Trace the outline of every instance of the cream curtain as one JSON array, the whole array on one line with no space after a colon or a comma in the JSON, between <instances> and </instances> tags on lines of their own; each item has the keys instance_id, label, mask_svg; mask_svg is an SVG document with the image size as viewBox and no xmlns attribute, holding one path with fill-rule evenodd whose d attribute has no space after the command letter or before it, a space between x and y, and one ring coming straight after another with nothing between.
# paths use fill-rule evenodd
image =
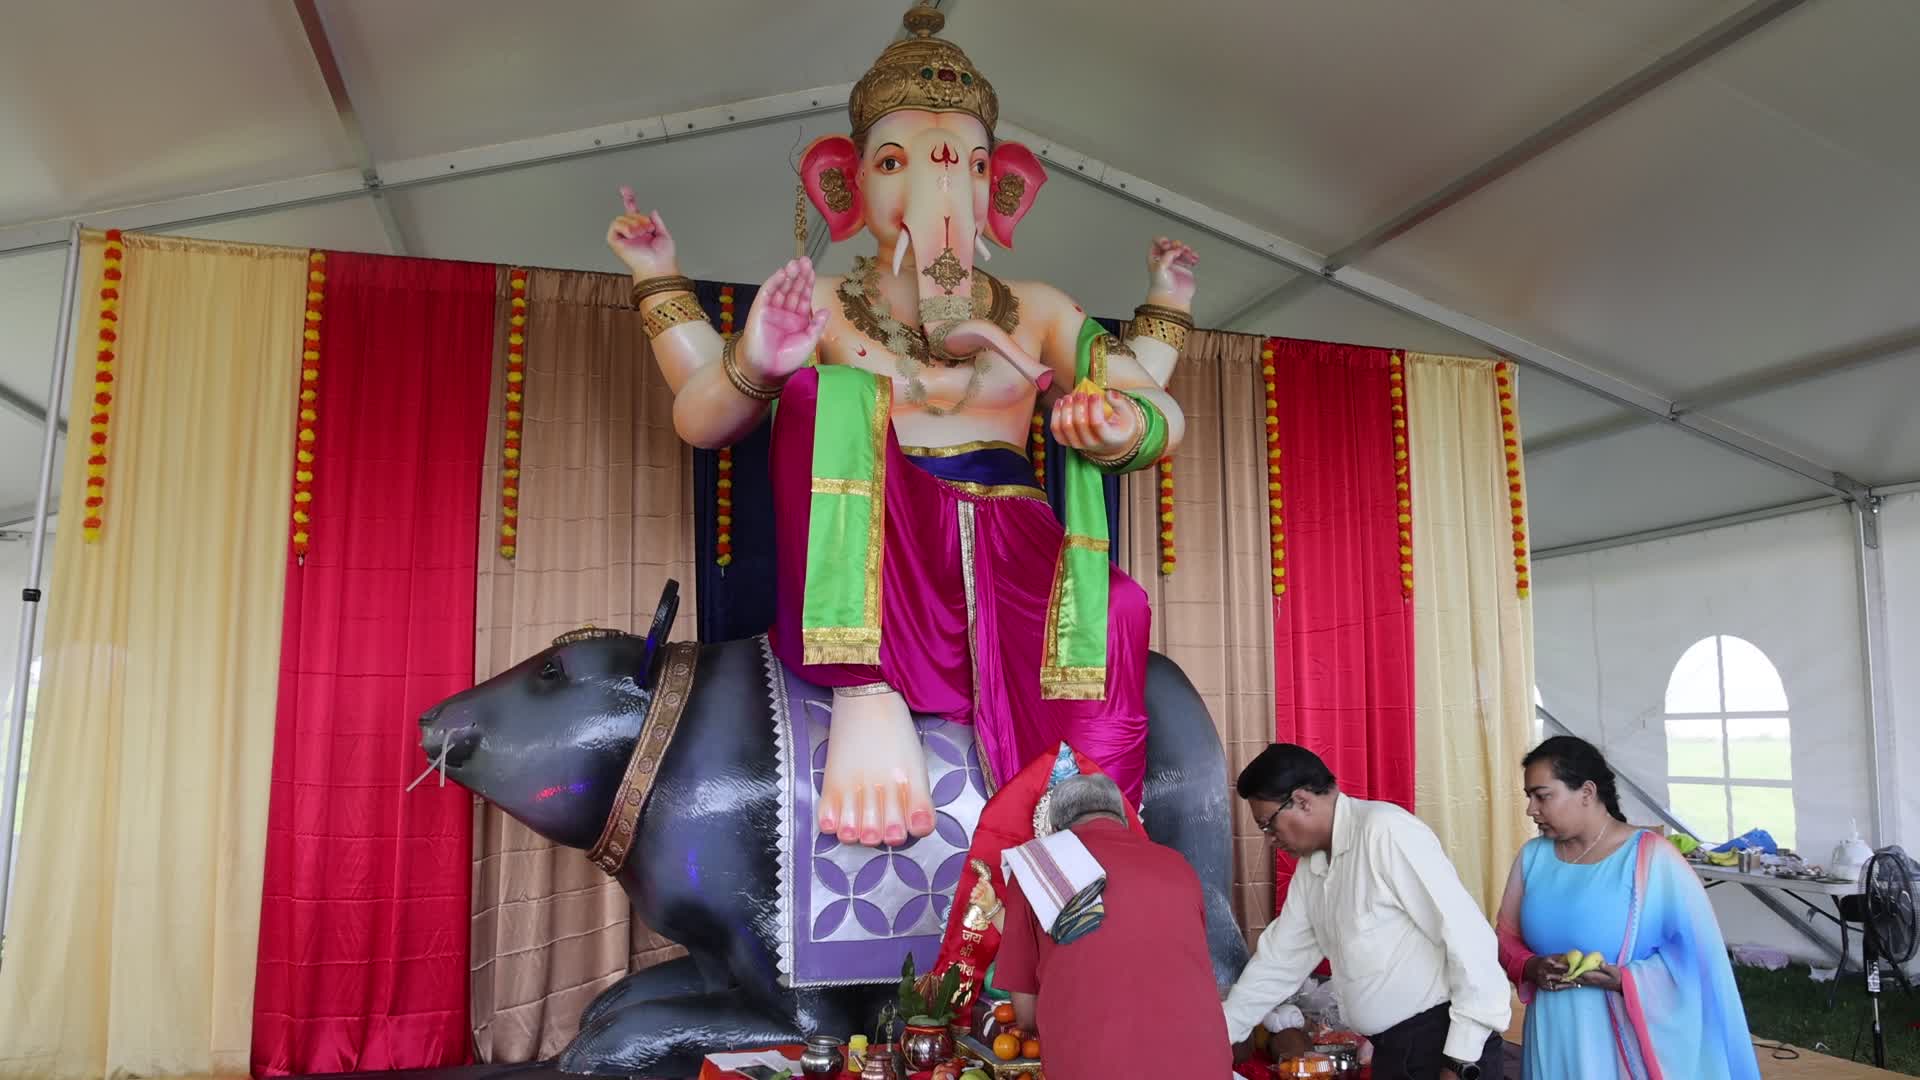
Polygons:
<instances>
[{"instance_id":1,"label":"cream curtain","mask_svg":"<svg viewBox=\"0 0 1920 1080\"><path fill-rule=\"evenodd\" d=\"M1490 916L1497 909L1511 861L1531 832L1520 796L1520 759L1530 746L1533 668L1531 606L1517 591L1515 532L1526 533L1514 520L1494 362L1408 353L1407 379L1413 520L1416 705L1416 811L1440 836L1463 881Z\"/></svg>"},{"instance_id":2,"label":"cream curtain","mask_svg":"<svg viewBox=\"0 0 1920 1080\"><path fill-rule=\"evenodd\" d=\"M690 451L672 429L672 396L651 355L637 312L627 306L628 280L614 275L534 271L528 283L523 451L517 551L511 562L498 554L505 351L512 313L508 273L503 271L483 503L476 620L476 679L484 680L544 648L558 635L586 624L645 632L666 579L680 581L683 614L676 637L690 638L695 586ZM594 996L628 972L680 953L633 918L623 890L574 850L555 847L489 805L475 801L471 1019L482 1060L516 1063L556 1055L575 1034L579 1014Z\"/></svg>"},{"instance_id":3,"label":"cream curtain","mask_svg":"<svg viewBox=\"0 0 1920 1080\"><path fill-rule=\"evenodd\" d=\"M1273 636L1260 337L1194 330L1167 388L1186 415L1186 436L1173 459L1176 562L1174 575L1161 575L1159 552L1159 481L1155 469L1130 475L1123 487L1122 554L1127 571L1147 589L1154 614L1152 646L1180 664L1206 702L1227 751L1229 785L1248 761L1273 741ZM1273 863L1263 838L1237 798L1232 800L1235 841L1234 910L1251 940L1272 917Z\"/></svg>"},{"instance_id":4,"label":"cream curtain","mask_svg":"<svg viewBox=\"0 0 1920 1080\"><path fill-rule=\"evenodd\" d=\"M69 505L55 544L34 756L5 962L0 968L0 1076L76 1078L247 1074L287 554L294 409L305 293L306 251L127 236L103 532L89 544L81 531L103 242L86 236L71 428L60 490Z\"/></svg>"}]
</instances>

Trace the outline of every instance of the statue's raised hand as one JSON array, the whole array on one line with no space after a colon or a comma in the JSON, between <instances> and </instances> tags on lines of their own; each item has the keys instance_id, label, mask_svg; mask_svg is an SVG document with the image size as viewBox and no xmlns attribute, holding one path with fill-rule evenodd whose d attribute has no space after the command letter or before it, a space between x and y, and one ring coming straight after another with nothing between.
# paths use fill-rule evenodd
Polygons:
<instances>
[{"instance_id":1,"label":"statue's raised hand","mask_svg":"<svg viewBox=\"0 0 1920 1080\"><path fill-rule=\"evenodd\" d=\"M746 372L763 382L776 383L804 366L822 337L830 313L812 308L815 274L810 259L803 257L788 262L761 286L747 315L737 359Z\"/></svg>"},{"instance_id":2,"label":"statue's raised hand","mask_svg":"<svg viewBox=\"0 0 1920 1080\"><path fill-rule=\"evenodd\" d=\"M625 212L610 223L607 235L607 244L640 279L678 274L674 241L656 210L650 214L641 214L632 187L621 187L621 193Z\"/></svg>"},{"instance_id":3,"label":"statue's raised hand","mask_svg":"<svg viewBox=\"0 0 1920 1080\"><path fill-rule=\"evenodd\" d=\"M1148 264L1150 281L1149 294L1163 302L1169 302L1184 307L1190 305L1196 289L1195 271L1199 256L1189 245L1163 237L1156 240L1149 253Z\"/></svg>"}]
</instances>

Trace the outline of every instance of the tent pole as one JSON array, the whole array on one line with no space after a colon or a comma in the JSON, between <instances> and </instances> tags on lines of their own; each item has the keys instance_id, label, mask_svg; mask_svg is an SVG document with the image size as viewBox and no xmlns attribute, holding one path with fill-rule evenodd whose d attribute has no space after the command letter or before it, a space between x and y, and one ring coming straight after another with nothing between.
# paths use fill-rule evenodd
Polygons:
<instances>
[{"instance_id":1,"label":"tent pole","mask_svg":"<svg viewBox=\"0 0 1920 1080\"><path fill-rule=\"evenodd\" d=\"M50 501L59 429L59 397L72 356L82 225L77 219L71 225L56 339L49 382L35 514L31 536L28 574L22 592L20 626L7 735L4 784L0 791L0 941L4 940L13 867L13 841L19 797L27 707L39 609Z\"/></svg>"},{"instance_id":2,"label":"tent pole","mask_svg":"<svg viewBox=\"0 0 1920 1080\"><path fill-rule=\"evenodd\" d=\"M1882 497L1871 495L1853 505L1856 528L1854 532L1855 566L1860 599L1862 666L1870 739L1869 754L1873 834L1876 848L1899 841L1900 800L1897 737L1889 685L1888 618L1880 514Z\"/></svg>"}]
</instances>

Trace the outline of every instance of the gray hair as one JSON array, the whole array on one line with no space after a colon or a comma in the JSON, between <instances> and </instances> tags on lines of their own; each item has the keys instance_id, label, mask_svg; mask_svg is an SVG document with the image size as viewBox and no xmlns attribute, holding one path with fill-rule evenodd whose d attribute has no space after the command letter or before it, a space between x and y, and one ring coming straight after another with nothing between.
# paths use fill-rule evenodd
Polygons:
<instances>
[{"instance_id":1,"label":"gray hair","mask_svg":"<svg viewBox=\"0 0 1920 1080\"><path fill-rule=\"evenodd\" d=\"M1069 778L1052 789L1049 799L1049 821L1054 831L1065 831L1090 816L1107 815L1126 821L1124 797L1113 780L1102 774L1095 773Z\"/></svg>"}]
</instances>

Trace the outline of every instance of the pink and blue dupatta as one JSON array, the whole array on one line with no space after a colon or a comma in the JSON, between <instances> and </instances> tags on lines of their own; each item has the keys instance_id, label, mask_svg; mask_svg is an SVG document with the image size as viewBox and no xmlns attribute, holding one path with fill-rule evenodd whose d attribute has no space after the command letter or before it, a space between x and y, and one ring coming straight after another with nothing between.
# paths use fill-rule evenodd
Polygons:
<instances>
[{"instance_id":1,"label":"pink and blue dupatta","mask_svg":"<svg viewBox=\"0 0 1920 1080\"><path fill-rule=\"evenodd\" d=\"M1623 1075L1636 1080L1758 1080L1759 1070L1743 1008L1723 938L1704 888L1680 854L1657 833L1643 832L1632 842L1637 845L1626 937L1612 962L1622 971L1622 992L1604 995ZM1532 1002L1536 990L1523 977L1525 961L1533 955L1521 938L1519 912L1525 886L1521 865L1517 861L1501 906L1498 925L1502 963L1526 1004Z\"/></svg>"}]
</instances>

